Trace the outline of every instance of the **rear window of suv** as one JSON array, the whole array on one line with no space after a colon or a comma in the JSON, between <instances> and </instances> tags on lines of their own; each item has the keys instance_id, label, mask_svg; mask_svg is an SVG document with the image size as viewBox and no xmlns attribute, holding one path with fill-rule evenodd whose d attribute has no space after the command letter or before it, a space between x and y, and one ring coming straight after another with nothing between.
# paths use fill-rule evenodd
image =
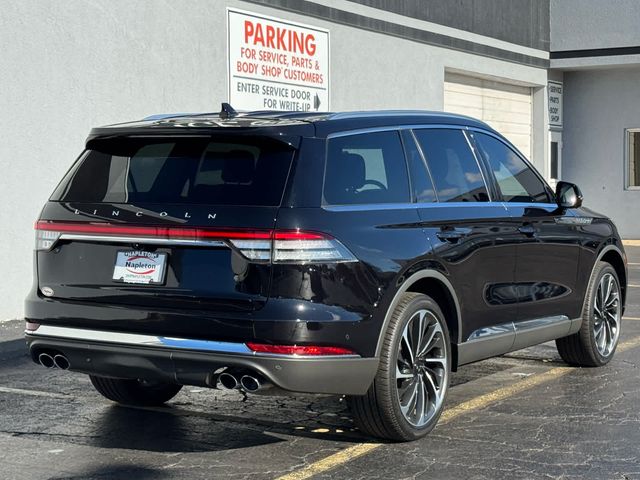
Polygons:
<instances>
[{"instance_id":1,"label":"rear window of suv","mask_svg":"<svg viewBox=\"0 0 640 480\"><path fill-rule=\"evenodd\" d=\"M192 137L188 138L153 139L125 138L94 140L53 194L52 201L98 203L158 203L274 206L280 205L294 151L291 147L267 138L251 137L251 139L217 139Z\"/></svg>"}]
</instances>

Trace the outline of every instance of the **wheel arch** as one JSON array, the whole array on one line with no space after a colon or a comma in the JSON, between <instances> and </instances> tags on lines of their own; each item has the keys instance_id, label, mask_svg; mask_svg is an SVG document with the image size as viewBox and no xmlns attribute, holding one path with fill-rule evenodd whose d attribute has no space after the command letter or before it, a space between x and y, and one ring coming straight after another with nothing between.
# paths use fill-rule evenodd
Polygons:
<instances>
[{"instance_id":1,"label":"wheel arch","mask_svg":"<svg viewBox=\"0 0 640 480\"><path fill-rule=\"evenodd\" d=\"M420 270L404 280L402 284L396 292L385 314L384 321L380 331L376 348L376 357L379 357L382 347L384 333L388 326L393 312L397 306L402 295L406 292L422 293L433 298L443 311L449 332L454 354L452 365L454 369L457 364L457 350L455 346L461 342L462 326L459 300L451 283L442 273L434 270Z\"/></svg>"},{"instance_id":2,"label":"wheel arch","mask_svg":"<svg viewBox=\"0 0 640 480\"><path fill-rule=\"evenodd\" d=\"M626 301L627 289L627 272L624 259L624 255L621 250L613 245L608 245L602 250L598 256L594 269L598 262L601 261L608 263L614 268L620 282L622 297L623 313Z\"/></svg>"}]
</instances>

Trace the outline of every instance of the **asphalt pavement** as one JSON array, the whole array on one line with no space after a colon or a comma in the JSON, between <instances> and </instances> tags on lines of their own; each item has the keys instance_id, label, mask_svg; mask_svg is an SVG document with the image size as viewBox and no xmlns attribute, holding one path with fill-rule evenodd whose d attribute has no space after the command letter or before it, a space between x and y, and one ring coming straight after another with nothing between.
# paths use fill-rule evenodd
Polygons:
<instances>
[{"instance_id":1,"label":"asphalt pavement","mask_svg":"<svg viewBox=\"0 0 640 480\"><path fill-rule=\"evenodd\" d=\"M43 368L32 363L25 353L21 321L0 323L0 479L276 479L330 478L335 479L538 479L640 479L640 380L638 364L640 353L640 247L628 247L630 286L619 352L607 367L595 369L569 368L560 359L552 342L464 367L454 375L445 414L434 431L424 440L402 444L380 443L357 432L345 404L339 397L306 395L270 397L187 387L164 408L128 408L114 405L98 395L84 375Z\"/></svg>"}]
</instances>

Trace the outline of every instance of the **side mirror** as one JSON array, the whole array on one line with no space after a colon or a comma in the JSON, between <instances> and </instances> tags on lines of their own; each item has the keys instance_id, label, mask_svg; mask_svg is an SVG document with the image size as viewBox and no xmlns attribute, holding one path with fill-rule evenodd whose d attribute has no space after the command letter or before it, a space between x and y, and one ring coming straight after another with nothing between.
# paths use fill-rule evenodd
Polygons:
<instances>
[{"instance_id":1,"label":"side mirror","mask_svg":"<svg viewBox=\"0 0 640 480\"><path fill-rule=\"evenodd\" d=\"M582 206L583 196L578 186L569 182L559 181L556 186L556 202L560 208L577 208Z\"/></svg>"}]
</instances>

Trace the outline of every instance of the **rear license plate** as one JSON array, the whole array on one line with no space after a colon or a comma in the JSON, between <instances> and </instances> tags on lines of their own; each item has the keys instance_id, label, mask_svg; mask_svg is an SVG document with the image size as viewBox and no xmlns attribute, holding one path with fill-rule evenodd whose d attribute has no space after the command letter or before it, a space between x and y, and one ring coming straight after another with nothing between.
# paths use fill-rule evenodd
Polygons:
<instances>
[{"instance_id":1,"label":"rear license plate","mask_svg":"<svg viewBox=\"0 0 640 480\"><path fill-rule=\"evenodd\" d=\"M167 257L167 253L156 253L141 251L118 251L112 279L117 282L141 284L163 284L164 282L166 261Z\"/></svg>"}]
</instances>

